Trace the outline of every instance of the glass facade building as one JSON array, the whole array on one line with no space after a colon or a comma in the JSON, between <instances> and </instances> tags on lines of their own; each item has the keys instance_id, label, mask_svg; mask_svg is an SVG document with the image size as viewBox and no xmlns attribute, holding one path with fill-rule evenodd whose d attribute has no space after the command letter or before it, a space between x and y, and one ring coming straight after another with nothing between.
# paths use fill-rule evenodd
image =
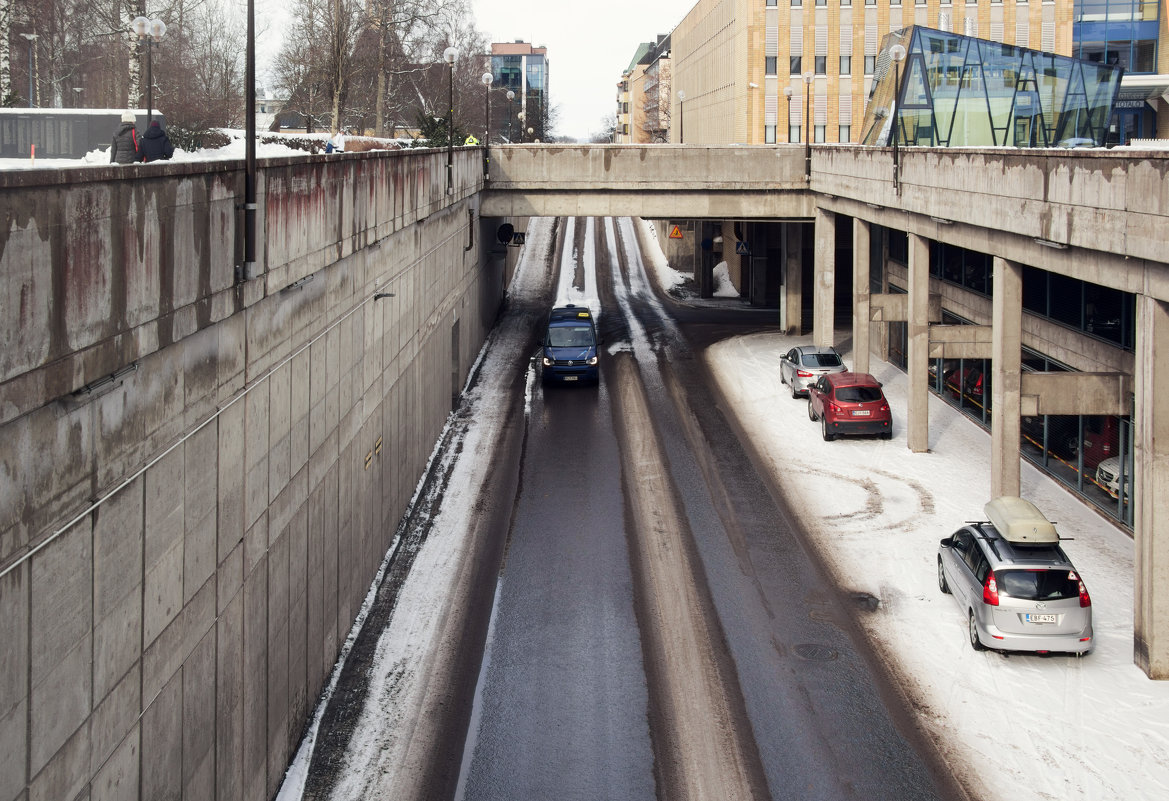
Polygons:
<instances>
[{"instance_id":1,"label":"glass facade building","mask_svg":"<svg viewBox=\"0 0 1169 801\"><path fill-rule=\"evenodd\" d=\"M543 140L547 133L548 116L549 62L546 48L538 47L519 40L507 43L493 43L491 56L492 90L497 96L496 103L507 103L503 114L493 114L493 128L508 142ZM509 90L515 94L511 101L501 100Z\"/></svg>"},{"instance_id":2,"label":"glass facade building","mask_svg":"<svg viewBox=\"0 0 1169 801\"><path fill-rule=\"evenodd\" d=\"M1072 58L918 26L912 26L887 34L880 48L860 138L862 144L889 145L895 134L900 145L1046 147L1062 144L1104 144L1124 68L1094 60ZM899 69L890 57L891 48L899 43L907 51Z\"/></svg>"}]
</instances>

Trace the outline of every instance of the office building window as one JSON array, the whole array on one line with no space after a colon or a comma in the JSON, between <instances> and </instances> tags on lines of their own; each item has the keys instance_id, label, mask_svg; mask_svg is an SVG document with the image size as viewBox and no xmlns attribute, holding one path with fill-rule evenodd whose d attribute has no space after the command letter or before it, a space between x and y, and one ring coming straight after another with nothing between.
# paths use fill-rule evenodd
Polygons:
<instances>
[{"instance_id":1,"label":"office building window","mask_svg":"<svg viewBox=\"0 0 1169 801\"><path fill-rule=\"evenodd\" d=\"M864 58L864 75L873 75L875 71L876 55L866 55Z\"/></svg>"},{"instance_id":2,"label":"office building window","mask_svg":"<svg viewBox=\"0 0 1169 801\"><path fill-rule=\"evenodd\" d=\"M818 143L822 143L826 141L826 125L814 125L814 142Z\"/></svg>"},{"instance_id":3,"label":"office building window","mask_svg":"<svg viewBox=\"0 0 1169 801\"><path fill-rule=\"evenodd\" d=\"M923 6L927 4L925 0L916 0L915 4L919 6Z\"/></svg>"},{"instance_id":4,"label":"office building window","mask_svg":"<svg viewBox=\"0 0 1169 801\"><path fill-rule=\"evenodd\" d=\"M766 2L766 6L769 7L776 7L778 3L778 0L767 0Z\"/></svg>"},{"instance_id":5,"label":"office building window","mask_svg":"<svg viewBox=\"0 0 1169 801\"><path fill-rule=\"evenodd\" d=\"M776 143L776 126L772 125L765 125L765 143L770 144Z\"/></svg>"},{"instance_id":6,"label":"office building window","mask_svg":"<svg viewBox=\"0 0 1169 801\"><path fill-rule=\"evenodd\" d=\"M827 0L815 0L815 5L818 7L823 7L827 5Z\"/></svg>"},{"instance_id":7,"label":"office building window","mask_svg":"<svg viewBox=\"0 0 1169 801\"><path fill-rule=\"evenodd\" d=\"M850 7L852 4L851 0L840 0L840 6L845 7Z\"/></svg>"},{"instance_id":8,"label":"office building window","mask_svg":"<svg viewBox=\"0 0 1169 801\"><path fill-rule=\"evenodd\" d=\"M851 141L851 125L839 125L839 142L846 143Z\"/></svg>"},{"instance_id":9,"label":"office building window","mask_svg":"<svg viewBox=\"0 0 1169 801\"><path fill-rule=\"evenodd\" d=\"M865 4L870 6L872 5L876 5L876 0L865 0Z\"/></svg>"},{"instance_id":10,"label":"office building window","mask_svg":"<svg viewBox=\"0 0 1169 801\"><path fill-rule=\"evenodd\" d=\"M801 130L799 125L791 125L789 128L789 142L797 143L801 141Z\"/></svg>"},{"instance_id":11,"label":"office building window","mask_svg":"<svg viewBox=\"0 0 1169 801\"><path fill-rule=\"evenodd\" d=\"M894 7L900 7L902 4L902 0L890 0L890 5Z\"/></svg>"},{"instance_id":12,"label":"office building window","mask_svg":"<svg viewBox=\"0 0 1169 801\"><path fill-rule=\"evenodd\" d=\"M791 6L794 7L801 7L802 5L802 0L791 0Z\"/></svg>"},{"instance_id":13,"label":"office building window","mask_svg":"<svg viewBox=\"0 0 1169 801\"><path fill-rule=\"evenodd\" d=\"M770 75L777 75L777 56L765 56L765 74Z\"/></svg>"},{"instance_id":14,"label":"office building window","mask_svg":"<svg viewBox=\"0 0 1169 801\"><path fill-rule=\"evenodd\" d=\"M841 76L850 75L851 73L851 55L840 55L840 67L839 71Z\"/></svg>"},{"instance_id":15,"label":"office building window","mask_svg":"<svg viewBox=\"0 0 1169 801\"><path fill-rule=\"evenodd\" d=\"M815 56L815 73L818 75L822 75L826 74L826 64L827 56Z\"/></svg>"},{"instance_id":16,"label":"office building window","mask_svg":"<svg viewBox=\"0 0 1169 801\"><path fill-rule=\"evenodd\" d=\"M802 70L802 56L790 56L789 63L789 75L799 75Z\"/></svg>"}]
</instances>

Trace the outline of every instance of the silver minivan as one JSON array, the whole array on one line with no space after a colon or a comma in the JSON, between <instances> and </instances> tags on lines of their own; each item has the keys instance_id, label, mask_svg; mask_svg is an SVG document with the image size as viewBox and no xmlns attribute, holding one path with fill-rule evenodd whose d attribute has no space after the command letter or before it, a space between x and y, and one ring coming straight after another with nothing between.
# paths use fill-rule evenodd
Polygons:
<instances>
[{"instance_id":1,"label":"silver minivan","mask_svg":"<svg viewBox=\"0 0 1169 801\"><path fill-rule=\"evenodd\" d=\"M1018 497L1002 497L985 505L986 521L971 522L940 542L937 558L937 581L942 593L951 593L967 618L968 639L975 650L993 649L1014 651L1087 653L1093 644L1091 600L1084 583L1059 544L1060 539L1053 524L1030 502Z\"/></svg>"}]
</instances>

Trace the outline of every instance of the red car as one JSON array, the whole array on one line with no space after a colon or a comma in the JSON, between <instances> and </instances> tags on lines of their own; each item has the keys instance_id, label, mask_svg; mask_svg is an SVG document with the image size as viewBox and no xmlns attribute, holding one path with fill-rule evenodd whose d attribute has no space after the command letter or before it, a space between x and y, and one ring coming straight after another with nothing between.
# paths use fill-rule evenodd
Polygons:
<instances>
[{"instance_id":1,"label":"red car","mask_svg":"<svg viewBox=\"0 0 1169 801\"><path fill-rule=\"evenodd\" d=\"M878 434L884 439L890 439L892 435L890 407L881 389L882 385L873 376L864 373L845 372L822 375L809 389L808 413L810 420L821 420L824 441L832 441L839 434Z\"/></svg>"}]
</instances>

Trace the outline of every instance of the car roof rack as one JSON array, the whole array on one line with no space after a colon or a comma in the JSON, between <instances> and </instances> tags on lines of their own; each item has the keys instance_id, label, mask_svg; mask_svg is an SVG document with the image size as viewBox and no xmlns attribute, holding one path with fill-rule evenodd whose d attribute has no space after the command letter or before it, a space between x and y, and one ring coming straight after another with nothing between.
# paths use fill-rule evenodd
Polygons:
<instances>
[{"instance_id":1,"label":"car roof rack","mask_svg":"<svg viewBox=\"0 0 1169 801\"><path fill-rule=\"evenodd\" d=\"M984 511L989 521L1005 540L1014 544L1033 545L1057 543L1061 540L1053 522L1049 521L1033 503L1017 496L1004 496L992 500L985 504Z\"/></svg>"}]
</instances>

